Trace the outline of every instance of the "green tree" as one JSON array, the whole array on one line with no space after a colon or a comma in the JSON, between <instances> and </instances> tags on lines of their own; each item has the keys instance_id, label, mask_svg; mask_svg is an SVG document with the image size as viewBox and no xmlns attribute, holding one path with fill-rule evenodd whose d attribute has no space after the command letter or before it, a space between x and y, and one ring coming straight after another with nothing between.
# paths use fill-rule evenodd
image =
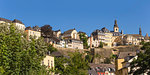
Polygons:
<instances>
[{"instance_id":1,"label":"green tree","mask_svg":"<svg viewBox=\"0 0 150 75\"><path fill-rule=\"evenodd\" d=\"M29 74L31 70L36 72L38 75L40 71L42 66L40 65L43 58L44 58L47 51L47 48L46 43L43 42L43 39L39 38L41 39L36 40L32 39L31 41L26 40L25 36L22 31L17 30L13 24L9 25L6 23L4 24L0 24L0 42L0 73L4 75L24 75Z\"/></svg>"},{"instance_id":2,"label":"green tree","mask_svg":"<svg viewBox=\"0 0 150 75\"><path fill-rule=\"evenodd\" d=\"M80 40L82 40L84 48L84 49L88 49L89 47L87 41L88 39L85 35L85 33L81 33L79 34Z\"/></svg>"},{"instance_id":3,"label":"green tree","mask_svg":"<svg viewBox=\"0 0 150 75\"><path fill-rule=\"evenodd\" d=\"M73 52L75 53L70 53L69 56L69 58L60 57L58 58L54 58L56 59L55 62L55 68L57 69L57 73L60 73L62 75L87 75L87 72L89 67L89 63L88 62L82 54L78 52Z\"/></svg>"},{"instance_id":4,"label":"green tree","mask_svg":"<svg viewBox=\"0 0 150 75\"><path fill-rule=\"evenodd\" d=\"M141 45L145 45L143 44L145 43L143 39L140 43Z\"/></svg>"},{"instance_id":5,"label":"green tree","mask_svg":"<svg viewBox=\"0 0 150 75\"><path fill-rule=\"evenodd\" d=\"M143 52L141 52L137 54L138 58L133 60L133 63L132 61L130 65L131 67L131 71L129 72L134 74L132 75L139 75L143 73L147 73L149 75L150 73L149 68L150 70L150 42L148 42L144 44L143 47L140 48L145 51ZM136 71L135 69L136 67Z\"/></svg>"},{"instance_id":6,"label":"green tree","mask_svg":"<svg viewBox=\"0 0 150 75\"><path fill-rule=\"evenodd\" d=\"M56 47L55 49L51 44L48 44L48 51L52 52L50 53L57 51Z\"/></svg>"}]
</instances>

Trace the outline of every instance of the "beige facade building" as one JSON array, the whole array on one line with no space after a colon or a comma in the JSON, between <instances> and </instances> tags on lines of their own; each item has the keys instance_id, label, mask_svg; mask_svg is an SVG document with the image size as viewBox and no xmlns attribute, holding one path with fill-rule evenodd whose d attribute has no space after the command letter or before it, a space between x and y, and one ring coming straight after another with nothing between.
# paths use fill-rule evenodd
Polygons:
<instances>
[{"instance_id":1,"label":"beige facade building","mask_svg":"<svg viewBox=\"0 0 150 75\"><path fill-rule=\"evenodd\" d=\"M28 27L25 29L25 33L27 34L27 40L31 40L30 37L32 37L36 39L39 39L37 38L41 37L40 27L39 29L35 29L35 27L31 28L32 27ZM38 28L38 27L37 26L37 28Z\"/></svg>"},{"instance_id":2,"label":"beige facade building","mask_svg":"<svg viewBox=\"0 0 150 75\"><path fill-rule=\"evenodd\" d=\"M71 29L67 31L66 31L62 34L61 35L61 39L59 44L57 44L57 47L69 48L78 49L83 49L83 42L79 39L79 35L77 31L75 29Z\"/></svg>"},{"instance_id":3,"label":"beige facade building","mask_svg":"<svg viewBox=\"0 0 150 75\"><path fill-rule=\"evenodd\" d=\"M62 37L61 36L61 32L62 31L58 30L53 32L54 33L54 37L55 36L58 38Z\"/></svg>"},{"instance_id":4,"label":"beige facade building","mask_svg":"<svg viewBox=\"0 0 150 75\"><path fill-rule=\"evenodd\" d=\"M75 39L71 39L70 41L69 39L67 43L68 47L68 48L79 49L83 49L83 42L79 40Z\"/></svg>"},{"instance_id":5,"label":"beige facade building","mask_svg":"<svg viewBox=\"0 0 150 75\"><path fill-rule=\"evenodd\" d=\"M15 19L12 21L7 19L1 18L0 19L0 23L8 23L9 26L11 23L15 25L18 29L24 31L25 29L25 25L19 20Z\"/></svg>"},{"instance_id":6,"label":"beige facade building","mask_svg":"<svg viewBox=\"0 0 150 75\"><path fill-rule=\"evenodd\" d=\"M105 27L100 30L98 29L93 32L92 33L90 37L88 39L88 45L91 47L89 48L94 47L98 47L101 41L102 42L104 43L104 47L110 47L115 46L113 44L115 39L118 37L123 35L123 31L119 32L119 28L117 22L117 20L115 20L115 22L114 26L113 31L110 31L107 29Z\"/></svg>"},{"instance_id":7,"label":"beige facade building","mask_svg":"<svg viewBox=\"0 0 150 75\"><path fill-rule=\"evenodd\" d=\"M62 34L62 38L65 39L79 39L79 35L77 31L75 29L71 29L67 31L66 31Z\"/></svg>"},{"instance_id":8,"label":"beige facade building","mask_svg":"<svg viewBox=\"0 0 150 75\"><path fill-rule=\"evenodd\" d=\"M54 57L50 56L51 55L46 55L46 56L41 63L43 65L47 66L49 68L53 68L54 69L55 68L54 63Z\"/></svg>"},{"instance_id":9,"label":"beige facade building","mask_svg":"<svg viewBox=\"0 0 150 75\"><path fill-rule=\"evenodd\" d=\"M126 45L140 45L140 42L145 39L144 38L142 35L136 34L126 34L123 39L124 39L125 46Z\"/></svg>"},{"instance_id":10,"label":"beige facade building","mask_svg":"<svg viewBox=\"0 0 150 75\"><path fill-rule=\"evenodd\" d=\"M101 30L97 30L92 33L91 39L92 47L99 47L101 41L102 42L104 43L104 47L112 47L112 38L113 34L109 32L111 31L107 30L109 29L103 28Z\"/></svg>"}]
</instances>

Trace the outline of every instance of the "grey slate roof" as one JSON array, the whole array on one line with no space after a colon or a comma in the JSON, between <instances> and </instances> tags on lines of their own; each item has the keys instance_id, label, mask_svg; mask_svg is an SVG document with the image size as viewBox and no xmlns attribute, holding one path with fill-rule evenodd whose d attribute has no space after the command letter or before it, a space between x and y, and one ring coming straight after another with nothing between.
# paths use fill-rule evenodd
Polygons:
<instances>
[{"instance_id":1,"label":"grey slate roof","mask_svg":"<svg viewBox=\"0 0 150 75\"><path fill-rule=\"evenodd\" d=\"M120 52L118 57L119 59L123 59L129 56L136 56L136 52Z\"/></svg>"},{"instance_id":2,"label":"grey slate roof","mask_svg":"<svg viewBox=\"0 0 150 75\"><path fill-rule=\"evenodd\" d=\"M107 28L104 27L100 30L103 32L108 32L106 33L110 32Z\"/></svg>"}]
</instances>

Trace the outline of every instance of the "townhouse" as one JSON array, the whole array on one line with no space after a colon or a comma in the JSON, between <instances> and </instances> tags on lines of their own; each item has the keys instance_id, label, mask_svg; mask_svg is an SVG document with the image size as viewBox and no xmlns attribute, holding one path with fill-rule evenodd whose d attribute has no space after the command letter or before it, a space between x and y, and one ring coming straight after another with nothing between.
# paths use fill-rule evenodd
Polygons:
<instances>
[{"instance_id":1,"label":"townhouse","mask_svg":"<svg viewBox=\"0 0 150 75\"><path fill-rule=\"evenodd\" d=\"M13 24L20 30L24 31L26 27L25 26L20 20L15 19L12 21L4 18L0 18L0 23L8 23L8 25Z\"/></svg>"},{"instance_id":2,"label":"townhouse","mask_svg":"<svg viewBox=\"0 0 150 75\"><path fill-rule=\"evenodd\" d=\"M79 49L83 49L83 42L80 40L78 32L74 29L69 29L71 30L68 30L61 34L61 38L60 43L56 46L59 47L68 48Z\"/></svg>"},{"instance_id":3,"label":"townhouse","mask_svg":"<svg viewBox=\"0 0 150 75\"><path fill-rule=\"evenodd\" d=\"M29 38L33 37L31 38L37 39L41 37L41 31L40 27L36 26L35 25L32 29L30 26L25 28L25 33L27 34L27 38L26 36L27 40L32 40Z\"/></svg>"}]
</instances>

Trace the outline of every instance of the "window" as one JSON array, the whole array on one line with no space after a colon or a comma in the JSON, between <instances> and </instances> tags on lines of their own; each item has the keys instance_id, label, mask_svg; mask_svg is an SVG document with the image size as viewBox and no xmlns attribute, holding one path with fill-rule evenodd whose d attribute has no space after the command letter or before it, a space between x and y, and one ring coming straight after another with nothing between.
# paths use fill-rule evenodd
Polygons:
<instances>
[{"instance_id":1,"label":"window","mask_svg":"<svg viewBox=\"0 0 150 75\"><path fill-rule=\"evenodd\" d=\"M53 61L51 61L51 67L53 67Z\"/></svg>"},{"instance_id":2,"label":"window","mask_svg":"<svg viewBox=\"0 0 150 75\"><path fill-rule=\"evenodd\" d=\"M44 59L42 62L42 65L44 65Z\"/></svg>"},{"instance_id":3,"label":"window","mask_svg":"<svg viewBox=\"0 0 150 75\"><path fill-rule=\"evenodd\" d=\"M49 63L49 59L48 62L48 67L50 67Z\"/></svg>"}]
</instances>

